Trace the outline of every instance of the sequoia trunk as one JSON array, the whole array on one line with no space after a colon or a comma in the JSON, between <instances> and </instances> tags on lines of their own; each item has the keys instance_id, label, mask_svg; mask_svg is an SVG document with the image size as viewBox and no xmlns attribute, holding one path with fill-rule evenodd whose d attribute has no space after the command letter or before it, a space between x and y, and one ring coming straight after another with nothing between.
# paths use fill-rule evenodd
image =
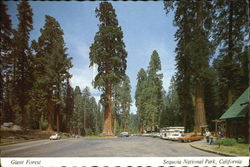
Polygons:
<instances>
[{"instance_id":1,"label":"sequoia trunk","mask_svg":"<svg viewBox=\"0 0 250 167\"><path fill-rule=\"evenodd\" d=\"M103 135L106 136L113 136L112 127L112 99L111 95L112 97L112 92L110 84L108 84L108 86L106 88L106 94L107 98L105 106L104 119Z\"/></svg>"},{"instance_id":2,"label":"sequoia trunk","mask_svg":"<svg viewBox=\"0 0 250 167\"><path fill-rule=\"evenodd\" d=\"M195 107L194 124L195 122L194 128L194 132L200 133L201 131L201 126L207 125L206 124L205 108L204 105L204 89L203 85L199 84L198 84L195 89L196 89L195 92Z\"/></svg>"},{"instance_id":3,"label":"sequoia trunk","mask_svg":"<svg viewBox=\"0 0 250 167\"><path fill-rule=\"evenodd\" d=\"M57 132L60 132L60 117L58 109L57 112Z\"/></svg>"}]
</instances>

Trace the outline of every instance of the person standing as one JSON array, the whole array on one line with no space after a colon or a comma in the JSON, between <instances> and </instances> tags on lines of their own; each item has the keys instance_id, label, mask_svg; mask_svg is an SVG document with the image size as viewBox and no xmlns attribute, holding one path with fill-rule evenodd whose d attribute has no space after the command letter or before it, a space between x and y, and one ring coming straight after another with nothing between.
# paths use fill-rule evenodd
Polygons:
<instances>
[{"instance_id":1,"label":"person standing","mask_svg":"<svg viewBox=\"0 0 250 167\"><path fill-rule=\"evenodd\" d=\"M214 133L211 133L210 138L210 145L214 144Z\"/></svg>"},{"instance_id":2,"label":"person standing","mask_svg":"<svg viewBox=\"0 0 250 167\"><path fill-rule=\"evenodd\" d=\"M209 138L211 137L209 137L211 134L208 129L206 129L206 135L205 133L206 136L206 140L208 144L209 142Z\"/></svg>"}]
</instances>

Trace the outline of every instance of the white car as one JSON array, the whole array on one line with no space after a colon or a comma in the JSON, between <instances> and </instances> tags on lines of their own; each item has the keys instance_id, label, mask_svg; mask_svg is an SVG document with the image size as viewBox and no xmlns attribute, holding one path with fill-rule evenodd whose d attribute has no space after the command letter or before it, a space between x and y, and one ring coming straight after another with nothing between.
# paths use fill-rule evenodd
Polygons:
<instances>
[{"instance_id":1,"label":"white car","mask_svg":"<svg viewBox=\"0 0 250 167\"><path fill-rule=\"evenodd\" d=\"M56 140L60 139L60 136L57 132L55 135L50 136L50 138L48 139L52 140Z\"/></svg>"},{"instance_id":2,"label":"white car","mask_svg":"<svg viewBox=\"0 0 250 167\"><path fill-rule=\"evenodd\" d=\"M168 137L167 139L172 140L178 140L179 137L182 137L182 134L180 133L171 133Z\"/></svg>"}]
</instances>

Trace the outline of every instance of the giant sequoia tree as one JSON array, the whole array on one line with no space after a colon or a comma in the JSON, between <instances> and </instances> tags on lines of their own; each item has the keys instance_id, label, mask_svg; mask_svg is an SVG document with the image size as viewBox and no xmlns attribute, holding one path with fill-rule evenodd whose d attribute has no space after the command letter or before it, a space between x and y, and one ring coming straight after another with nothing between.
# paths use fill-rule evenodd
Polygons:
<instances>
[{"instance_id":1,"label":"giant sequoia tree","mask_svg":"<svg viewBox=\"0 0 250 167\"><path fill-rule=\"evenodd\" d=\"M123 41L123 33L120 26L118 25L118 21L116 18L116 14L113 8L111 3L107 2L101 2L99 8L96 9L96 15L99 19L100 22L99 26L99 30L96 34L94 39L94 43L90 46L90 66L93 66L93 64L98 64L98 72L95 78L94 87L97 88L103 92L101 99L105 109L103 135L113 135L112 128L112 90L114 85L120 81L125 74L126 66L126 61L127 53L125 49L125 45Z\"/></svg>"},{"instance_id":2,"label":"giant sequoia tree","mask_svg":"<svg viewBox=\"0 0 250 167\"><path fill-rule=\"evenodd\" d=\"M205 110L204 91L204 85L206 81L209 68L209 59L211 54L212 46L209 40L211 29L212 7L211 2L207 1L193 1L191 2L180 1L176 2L165 2L165 5L167 12L175 7L176 7L175 14L175 18L174 22L178 29L175 35L178 43L176 49L177 55L176 59L178 72L177 73L177 83L179 82L177 88L179 95L181 101L182 97L189 98L191 93L193 96L195 109L194 120L194 131L200 132L200 127L206 124ZM189 83L193 84L189 92L179 90L181 89L189 88L189 86L181 88L180 86L189 85ZM184 110L184 122L186 125L187 119L187 115ZM188 107L188 103L183 105ZM190 111L191 107L187 109Z\"/></svg>"}]
</instances>

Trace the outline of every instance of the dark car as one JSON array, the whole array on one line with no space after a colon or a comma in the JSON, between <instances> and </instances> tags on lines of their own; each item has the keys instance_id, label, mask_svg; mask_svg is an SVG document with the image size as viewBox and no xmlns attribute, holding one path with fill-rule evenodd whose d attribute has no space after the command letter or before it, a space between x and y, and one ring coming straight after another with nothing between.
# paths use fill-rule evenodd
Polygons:
<instances>
[{"instance_id":1,"label":"dark car","mask_svg":"<svg viewBox=\"0 0 250 167\"><path fill-rule=\"evenodd\" d=\"M119 137L129 137L130 136L128 132L121 132L119 135Z\"/></svg>"}]
</instances>

